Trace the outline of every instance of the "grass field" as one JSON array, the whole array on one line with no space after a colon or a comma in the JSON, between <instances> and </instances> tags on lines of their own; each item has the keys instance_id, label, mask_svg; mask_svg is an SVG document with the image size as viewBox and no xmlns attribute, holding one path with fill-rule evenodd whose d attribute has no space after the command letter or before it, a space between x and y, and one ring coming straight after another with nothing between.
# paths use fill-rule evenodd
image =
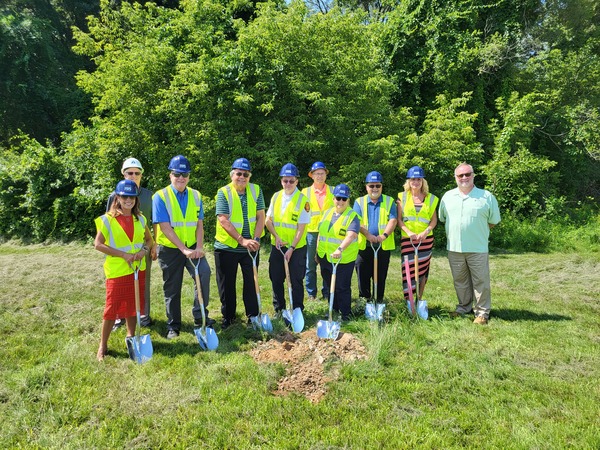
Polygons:
<instances>
[{"instance_id":1,"label":"grass field","mask_svg":"<svg viewBox=\"0 0 600 450\"><path fill-rule=\"evenodd\" d=\"M339 374L322 400L314 404L301 395L275 396L272 392L285 369L280 365L258 364L248 353L262 337L256 332L239 325L219 334L220 344L218 352L202 353L192 333L190 278L184 288L184 329L179 339L167 342L160 269L153 265L152 302L154 325L149 329L154 347L154 359L140 366L127 359L123 329L113 334L109 342L110 355L100 364L96 359L104 297L103 256L88 244L21 246L11 243L0 245L0 448L268 448L283 449L392 448L600 448L600 256L596 254L494 254L491 258L493 297L492 317L488 326L475 326L470 318L450 319L447 313L455 308L455 298L445 255L436 254L426 295L432 319L415 322L408 317L400 299L400 258L393 258L387 288L388 320L380 329L361 318L342 327L365 345L369 358L354 362L329 362L326 369ZM272 314L266 252L260 267L263 309ZM325 302L307 304L306 324L312 328L326 311ZM210 314L220 320L218 295L212 276Z\"/></svg>"}]
</instances>

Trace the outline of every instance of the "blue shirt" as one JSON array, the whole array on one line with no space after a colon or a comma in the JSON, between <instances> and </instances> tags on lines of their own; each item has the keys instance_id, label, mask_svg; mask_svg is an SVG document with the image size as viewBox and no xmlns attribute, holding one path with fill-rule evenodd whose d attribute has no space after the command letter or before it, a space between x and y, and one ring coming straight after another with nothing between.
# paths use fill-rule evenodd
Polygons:
<instances>
[{"instance_id":1,"label":"blue shirt","mask_svg":"<svg viewBox=\"0 0 600 450\"><path fill-rule=\"evenodd\" d=\"M374 203L369 197L367 200L367 205L368 223L369 227L368 231L373 235L378 236L379 234L379 226L380 210L381 204L383 200L383 195L381 195ZM388 212L389 216L388 221L397 218L397 209L394 201L392 201ZM363 212L361 207L357 199L354 204L353 209L359 216L363 217Z\"/></svg>"},{"instance_id":2,"label":"blue shirt","mask_svg":"<svg viewBox=\"0 0 600 450\"><path fill-rule=\"evenodd\" d=\"M153 223L156 224L163 222L170 222L171 219L166 208L165 203L159 195L154 195L152 199L152 215ZM173 184L166 188L171 188L175 194L180 208L182 212L186 211L188 199L188 192L187 188L184 192L180 192L173 187ZM198 220L204 220L204 212L202 200L200 198L200 207L198 216Z\"/></svg>"}]
</instances>

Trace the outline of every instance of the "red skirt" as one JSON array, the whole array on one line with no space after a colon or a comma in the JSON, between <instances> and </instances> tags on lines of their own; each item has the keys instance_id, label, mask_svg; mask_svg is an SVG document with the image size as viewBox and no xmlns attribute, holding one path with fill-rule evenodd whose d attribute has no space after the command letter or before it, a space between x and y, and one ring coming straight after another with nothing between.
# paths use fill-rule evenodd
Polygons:
<instances>
[{"instance_id":1,"label":"red skirt","mask_svg":"<svg viewBox=\"0 0 600 450\"><path fill-rule=\"evenodd\" d=\"M106 279L106 303L103 315L103 320L113 320L136 316L134 281L134 275L130 274L122 277ZM140 299L140 311L144 311L145 271L138 272Z\"/></svg>"}]
</instances>

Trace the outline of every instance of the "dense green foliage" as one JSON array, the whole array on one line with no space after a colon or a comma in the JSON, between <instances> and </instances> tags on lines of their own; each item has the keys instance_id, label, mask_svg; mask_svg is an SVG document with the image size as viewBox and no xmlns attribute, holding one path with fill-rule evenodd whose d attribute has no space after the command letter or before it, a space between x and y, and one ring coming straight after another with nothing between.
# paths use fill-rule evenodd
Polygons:
<instances>
[{"instance_id":1,"label":"dense green foliage","mask_svg":"<svg viewBox=\"0 0 600 450\"><path fill-rule=\"evenodd\" d=\"M383 172L388 195L401 191L407 168L418 163L425 168L432 192L440 194L453 186L452 170L463 159L476 166L478 184L494 191L505 214L532 224L543 219L578 228L596 216L600 185L600 6L592 0L569 1L503 0L498 2L418 0L402 2L341 2L338 8L327 2L235 2L212 0L149 3L101 0L98 13L83 20L82 12L94 11L93 2L21 2L31 7L18 10L19 0L13 0L0 13L0 51L9 70L1 71L3 106L0 167L0 235L36 240L85 238L93 231L92 219L102 212L106 197L120 177L120 162L130 155L140 159L145 168L144 183L152 190L167 184L167 163L174 154L184 153L193 163L192 185L207 197L207 234L213 233L212 196L226 182L231 161L242 155L252 160L254 181L263 186L267 199L279 187L276 174L283 163L293 161L304 175L313 160L323 160L331 169L330 182L348 182L356 195L363 193L362 179L370 169ZM24 90L14 90L16 81L32 80L31 89L55 89L71 81L78 60L77 89L63 87L62 96L50 95L60 106L61 123L40 113L49 106ZM58 78L51 64L40 79L35 53L59 62L58 51L72 59ZM83 114L82 102L69 103L68 98L91 98L93 111ZM41 144L59 129L65 131L59 143ZM40 30L56 30L63 40L44 39ZM75 51L67 51L70 37L67 25L74 25ZM52 23L52 13L64 18ZM46 46L41 53L33 44Z\"/></svg>"}]
</instances>

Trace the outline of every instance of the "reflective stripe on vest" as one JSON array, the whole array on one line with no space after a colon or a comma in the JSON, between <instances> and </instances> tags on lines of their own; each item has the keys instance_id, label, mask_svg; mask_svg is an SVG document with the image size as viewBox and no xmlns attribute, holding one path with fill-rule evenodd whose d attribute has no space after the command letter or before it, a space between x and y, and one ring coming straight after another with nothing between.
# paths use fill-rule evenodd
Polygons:
<instances>
[{"instance_id":1,"label":"reflective stripe on vest","mask_svg":"<svg viewBox=\"0 0 600 450\"><path fill-rule=\"evenodd\" d=\"M289 244L292 243L298 228L298 222L302 208L308 201L305 195L296 189L295 193L286 207L283 213L281 212L282 196L283 191L279 191L273 195L271 202L273 210L273 223L276 232L282 241ZM296 244L296 248L303 248L306 244L306 226L304 232L300 239ZM276 245L275 237L271 235L271 244ZM277 221L275 219L276 217L282 219Z\"/></svg>"},{"instance_id":2,"label":"reflective stripe on vest","mask_svg":"<svg viewBox=\"0 0 600 450\"><path fill-rule=\"evenodd\" d=\"M201 205L201 196L199 192L186 186L188 201L187 200L186 212L182 211L173 189L170 186L157 192L157 195L164 201L167 212L169 216L169 222L175 233L181 241L186 247L190 247L196 243L196 232L199 212ZM171 242L164 234L159 226L157 232L156 242L161 245L172 248L176 248L176 245Z\"/></svg>"},{"instance_id":3,"label":"reflective stripe on vest","mask_svg":"<svg viewBox=\"0 0 600 450\"><path fill-rule=\"evenodd\" d=\"M142 215L138 216L138 220L133 219L134 231L133 240L130 240L126 233L116 219L106 214L99 217L95 220L96 227L103 235L109 247L131 254L136 253L142 249L144 244L146 225L146 218ZM112 279L128 275L133 273L133 269L122 257L118 256L106 255L105 261L103 266L106 278ZM146 266L144 257L140 264L140 270L145 270Z\"/></svg>"},{"instance_id":4,"label":"reflective stripe on vest","mask_svg":"<svg viewBox=\"0 0 600 450\"><path fill-rule=\"evenodd\" d=\"M325 212L323 219L320 224L319 229L319 237L317 245L317 252L320 258L326 257L328 261L332 262L331 254L335 252L345 238L348 226L357 215L353 209L348 207L330 228L330 224L335 208L332 208ZM343 264L355 261L358 255L358 240L354 239L342 253L341 263Z\"/></svg>"},{"instance_id":5,"label":"reflective stripe on vest","mask_svg":"<svg viewBox=\"0 0 600 450\"><path fill-rule=\"evenodd\" d=\"M394 199L387 195L382 195L382 200L379 209L378 233L382 236L389 221L389 211ZM358 198L359 205L363 213L361 219L361 225L365 226L365 228L369 229L368 209L369 199L369 195ZM394 233L393 232L382 242L381 246L382 250L391 250L395 249ZM367 238L361 233L359 233L358 242L359 250L364 250L367 245Z\"/></svg>"},{"instance_id":6,"label":"reflective stripe on vest","mask_svg":"<svg viewBox=\"0 0 600 450\"><path fill-rule=\"evenodd\" d=\"M439 200L436 196L430 193L425 197L422 208L417 214L412 195L410 192L404 191L402 196L398 195L402 200L403 221L409 230L415 233L420 233L425 230L430 223ZM408 237L406 232L402 231L402 236ZM432 234L431 230L428 235Z\"/></svg>"}]
</instances>

